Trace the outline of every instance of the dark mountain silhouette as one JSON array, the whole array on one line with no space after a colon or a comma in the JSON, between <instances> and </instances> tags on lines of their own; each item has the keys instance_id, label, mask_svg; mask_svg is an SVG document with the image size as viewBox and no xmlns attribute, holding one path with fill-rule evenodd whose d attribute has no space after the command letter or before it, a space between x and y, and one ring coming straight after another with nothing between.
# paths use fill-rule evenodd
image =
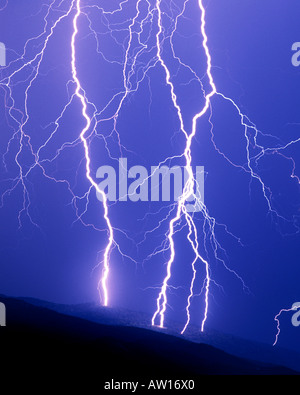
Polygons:
<instances>
[{"instance_id":1,"label":"dark mountain silhouette","mask_svg":"<svg viewBox=\"0 0 300 395\"><path fill-rule=\"evenodd\" d=\"M38 306L42 306L66 315L70 315L101 324L116 326L125 326L138 327L157 331L189 340L198 343L204 343L213 346L230 354L247 359L259 361L269 364L283 366L287 367L293 370L300 371L300 355L297 351L283 349L278 346L274 347L270 344L265 344L243 339L236 336L218 332L207 327L202 334L198 326L189 325L183 337L180 334L184 324L177 322L168 322L168 327L162 330L151 326L151 317L147 313L117 308L105 308L94 303L90 303L71 305L65 305L52 303L30 298L24 298L30 303Z\"/></svg>"},{"instance_id":2,"label":"dark mountain silhouette","mask_svg":"<svg viewBox=\"0 0 300 395\"><path fill-rule=\"evenodd\" d=\"M159 331L124 324L126 314L131 324L134 319L138 320L138 313L124 313L119 315L119 325L117 310L101 308L91 305L65 306L29 299L12 298L1 296L0 301L6 304L7 312L7 327L0 327L1 353L1 360L5 362L5 369L16 371L19 367L18 377L34 375L40 378L52 372L55 377L59 374L65 377L72 371L72 379L78 380L86 375L91 378L97 378L102 389L105 381L112 378L128 380L152 378L193 378L208 375L298 375L296 371L288 368L251 360L234 356L209 344L196 343L183 338Z\"/></svg>"}]
</instances>

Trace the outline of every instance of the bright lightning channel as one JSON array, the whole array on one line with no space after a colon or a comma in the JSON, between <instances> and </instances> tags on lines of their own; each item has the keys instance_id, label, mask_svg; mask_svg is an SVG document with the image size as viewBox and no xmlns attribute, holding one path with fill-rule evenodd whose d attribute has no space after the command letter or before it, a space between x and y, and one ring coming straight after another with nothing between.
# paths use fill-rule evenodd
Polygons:
<instances>
[{"instance_id":1,"label":"bright lightning channel","mask_svg":"<svg viewBox=\"0 0 300 395\"><path fill-rule=\"evenodd\" d=\"M217 91L213 79L211 72L211 58L207 43L208 39L205 30L205 10L201 0L198 2L201 12L201 31L203 39L202 43L207 59L207 65L206 74L208 77L211 88L211 91L205 97L205 104L202 110L193 117L192 124L192 130L189 134L185 129L183 119L180 107L177 102L177 98L174 87L171 81L171 77L170 72L162 58L160 42L160 37L163 30L162 23L161 0L157 0L156 4L158 15L158 23L159 29L156 37L157 49L157 56L161 64L165 71L166 77L166 83L170 86L173 105L177 109L178 117L180 121L181 129L186 138L186 144L184 152L185 162L186 160L185 168L188 175L188 179L186 183L182 194L178 201L176 215L170 220L169 227L168 237L170 249L170 257L167 263L167 274L163 281L162 287L157 299L157 309L152 318L152 325L155 325L156 316L160 315L159 327L164 328L165 313L167 305L167 295L168 283L171 277L171 270L175 257L174 226L180 219L183 213L184 214L190 230L188 239L196 256L193 262L193 274L187 308L188 320L182 332L184 332L190 319L189 311L190 301L193 291L193 286L195 279L195 262L199 259L205 264L206 272L205 301L205 307L204 316L201 326L203 332L208 312L208 301L210 281L209 266L208 261L201 256L198 251L198 232L191 215L186 212L185 205L188 198L194 194L195 180L191 164L192 162L191 147L193 138L196 135L197 121L206 113L210 106L210 100ZM196 243L191 242L190 236L193 231Z\"/></svg>"},{"instance_id":2,"label":"bright lightning channel","mask_svg":"<svg viewBox=\"0 0 300 395\"><path fill-rule=\"evenodd\" d=\"M109 258L111 249L114 243L114 234L110 219L109 218L107 199L105 192L101 190L91 176L91 172L90 165L91 161L90 157L88 144L85 136L91 125L91 120L87 112L87 104L84 91L78 78L76 66L76 36L78 32L78 19L81 14L81 4L80 0L76 0L76 13L73 20L73 26L74 30L72 36L71 43L72 59L71 64L73 80L76 82L76 89L75 93L82 105L82 114L85 119L86 123L80 134L80 137L84 147L86 166L86 177L90 183L102 197L104 212L104 218L108 227L109 237L104 253L103 270L102 276L98 285L98 289L103 298L103 306L108 306L109 301L107 283L109 272Z\"/></svg>"}]
</instances>

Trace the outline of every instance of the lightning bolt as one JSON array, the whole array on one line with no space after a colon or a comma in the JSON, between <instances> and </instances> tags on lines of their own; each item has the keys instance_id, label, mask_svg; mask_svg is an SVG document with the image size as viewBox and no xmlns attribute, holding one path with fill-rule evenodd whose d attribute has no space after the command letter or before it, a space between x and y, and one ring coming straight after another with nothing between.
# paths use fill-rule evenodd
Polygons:
<instances>
[{"instance_id":1,"label":"lightning bolt","mask_svg":"<svg viewBox=\"0 0 300 395\"><path fill-rule=\"evenodd\" d=\"M76 36L78 32L78 20L81 14L81 0L76 0L76 13L73 20L73 26L74 30L72 35L71 44L72 61L71 62L72 75L76 85L75 94L80 101L82 108L82 115L87 123L80 133L80 138L83 144L86 163L86 177L92 186L102 197L104 212L104 218L108 228L109 238L104 254L103 273L102 277L99 282L98 287L100 294L103 298L103 305L108 307L108 294L107 283L109 272L109 258L111 249L114 243L114 232L109 217L106 193L101 190L91 176L91 171L90 166L91 162L88 143L86 137L85 137L91 126L91 120L87 112L87 106L86 95L77 76L76 61Z\"/></svg>"},{"instance_id":2,"label":"lightning bolt","mask_svg":"<svg viewBox=\"0 0 300 395\"><path fill-rule=\"evenodd\" d=\"M258 181L265 199L269 213L285 221L287 220L282 216L273 208L272 201L272 193L269 187L266 186L260 175L255 172L252 163L257 161L262 157L269 152L273 154L285 149L291 144L297 143L299 139L292 141L285 145L277 148L264 148L257 143L257 137L260 132L247 116L243 114L239 107L234 100L217 91L212 74L212 60L208 45L208 38L206 32L206 12L202 0L197 0L201 15L201 19L200 28L203 39L202 44L206 58L206 76L209 80L210 92L205 95L205 103L201 111L194 116L192 122L192 129L189 134L185 129L181 109L178 104L174 86L171 81L171 74L162 57L161 50L161 43L160 37L163 31L162 21L161 0L156 0L156 7L158 14L158 23L159 29L156 37L157 51L157 57L161 65L165 71L166 83L170 88L173 105L177 112L180 123L181 129L185 136L186 140L186 146L183 154L186 162L185 168L189 175L189 177L178 203L176 214L169 223L168 239L170 251L170 257L166 265L167 273L160 290L156 304L157 308L152 318L152 325L155 326L157 317L160 316L159 327L164 328L165 314L167 306L167 297L168 285L172 275L172 268L175 258L174 227L184 214L184 216L189 228L189 232L187 237L194 253L195 258L192 263L192 272L193 272L186 309L187 317L186 323L181 333L184 333L190 321L190 311L191 301L194 295L193 290L197 272L195 268L195 264L199 259L205 266L206 275L204 285L205 294L204 298L205 302L204 315L201 326L203 332L205 323L207 319L208 311L209 288L211 282L209 262L204 257L199 254L198 232L192 217L186 212L185 205L188 197L192 195L196 198L194 194L195 180L192 169L191 162L192 162L191 149L192 141L196 134L197 130L197 121L205 115L211 108L211 100L213 96L217 95L226 101L230 102L239 115L244 130L244 134L246 142L246 148L247 166L237 165L219 150L214 141L212 133L212 142L217 152L225 158L232 166L239 167L252 176L250 178ZM209 230L215 246L214 253L216 260L220 260L218 256L217 249L220 247L216 239L214 229L215 219L210 217L205 205L201 203L201 212L205 221L209 222ZM251 140L248 131L250 130L254 132L253 140L255 148L257 148L261 151L253 158L250 153ZM193 71L190 67L182 63L179 58L175 56L173 45L172 47L173 55L181 64L189 69L200 83L203 91L203 85L199 77ZM223 260L221 260L227 270L233 273L242 282L244 289L248 289L244 283L243 279L234 271L228 268ZM299 183L299 178L295 175L295 164L294 160L283 155L287 159L291 160L293 167L291 177L296 179ZM298 230L298 227L294 221L293 224ZM190 238L194 234L194 241ZM187 2L185 2L183 9L184 10ZM212 132L213 126L210 120Z\"/></svg>"},{"instance_id":3,"label":"lightning bolt","mask_svg":"<svg viewBox=\"0 0 300 395\"><path fill-rule=\"evenodd\" d=\"M162 58L161 52L160 39L163 30L162 23L161 0L157 0L156 5L158 13L158 23L159 29L156 37L157 49L158 47L157 57L166 74L166 82L170 87L173 104L177 111L178 117L180 121L181 129L185 136L186 140L186 144L184 152L184 157L186 162L185 167L188 175L188 179L184 188L183 193L179 199L175 217L170 220L168 238L171 252L169 261L167 263L167 274L163 282L157 301L157 309L152 318L152 325L155 325L156 316L160 314L160 320L159 327L164 328L165 313L167 305L167 293L168 283L171 277L171 271L175 256L174 229L175 224L179 221L182 215L184 215L190 230L188 238L192 247L196 257L192 264L193 268L193 276L191 286L191 293L188 299L187 315L189 323L189 306L196 274L195 269L195 262L199 259L205 264L206 270L205 303L205 307L204 318L202 322L201 329L203 332L205 322L207 318L208 306L208 298L210 281L209 268L209 263L198 253L198 233L192 217L186 212L185 205L189 197L194 195L195 181L191 163L192 162L191 149L192 142L196 132L197 122L208 110L210 106L210 99L216 92L216 88L211 73L211 58L207 44L207 37L205 31L205 10L200 0L199 5L202 12L201 23L201 31L203 38L203 46L207 59L207 74L211 88L211 92L205 96L205 104L202 110L193 117L191 134L185 130L181 109L177 102L174 86L171 81L171 77L170 72ZM192 242L190 237L193 232L195 239L195 243Z\"/></svg>"},{"instance_id":4,"label":"lightning bolt","mask_svg":"<svg viewBox=\"0 0 300 395\"><path fill-rule=\"evenodd\" d=\"M278 342L281 331L280 326L280 322L279 317L280 317L282 313L286 312L297 311L298 308L299 310L299 305L300 304L296 303L290 308L286 309L281 309L278 314L274 317L274 319L276 322L277 332L275 338L275 340L273 344L274 347L277 343Z\"/></svg>"}]
</instances>

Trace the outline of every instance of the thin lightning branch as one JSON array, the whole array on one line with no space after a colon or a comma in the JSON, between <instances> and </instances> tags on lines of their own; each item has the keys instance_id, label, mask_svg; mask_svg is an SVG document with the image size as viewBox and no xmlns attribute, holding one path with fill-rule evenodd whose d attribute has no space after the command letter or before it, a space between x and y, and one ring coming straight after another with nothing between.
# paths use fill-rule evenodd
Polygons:
<instances>
[{"instance_id":1,"label":"thin lightning branch","mask_svg":"<svg viewBox=\"0 0 300 395\"><path fill-rule=\"evenodd\" d=\"M276 320L277 327L277 331L273 345L274 347L277 344L281 330L280 329L280 323L279 318L282 313L287 312L295 311L300 308L299 307L296 303L296 305L294 305L290 308L286 309L281 309L279 313L274 317L275 322Z\"/></svg>"}]
</instances>

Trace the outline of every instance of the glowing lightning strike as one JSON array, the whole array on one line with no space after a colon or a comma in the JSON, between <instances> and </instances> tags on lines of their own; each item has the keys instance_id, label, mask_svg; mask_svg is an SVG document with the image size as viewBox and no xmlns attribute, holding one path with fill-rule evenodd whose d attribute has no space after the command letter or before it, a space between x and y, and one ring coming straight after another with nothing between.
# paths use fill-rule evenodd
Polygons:
<instances>
[{"instance_id":1,"label":"glowing lightning strike","mask_svg":"<svg viewBox=\"0 0 300 395\"><path fill-rule=\"evenodd\" d=\"M76 0L76 13L73 20L73 26L74 30L71 41L72 59L71 63L73 80L76 82L76 89L75 94L81 102L82 108L82 114L86 121L86 125L81 132L80 137L84 147L86 166L86 177L90 183L102 197L104 212L104 218L108 228L109 238L108 243L105 249L104 256L103 270L102 277L99 282L98 287L100 294L102 293L103 303L104 307L108 305L108 294L107 283L109 272L109 257L111 249L114 243L114 238L113 229L108 214L107 198L105 193L98 186L91 176L90 164L91 160L89 154L89 149L87 141L85 137L86 132L88 131L91 125L91 120L87 113L87 104L84 93L77 75L76 62L76 50L75 41L78 30L78 19L81 14L80 0Z\"/></svg>"},{"instance_id":2,"label":"glowing lightning strike","mask_svg":"<svg viewBox=\"0 0 300 395\"><path fill-rule=\"evenodd\" d=\"M184 214L191 230L193 223L193 228L196 244L191 243L195 254L196 254L196 259L200 258L205 265L206 269L205 304L204 318L201 327L202 332L207 318L208 308L208 300L210 280L209 269L209 265L207 261L198 254L198 241L197 230L192 218L185 209L185 204L187 200L194 192L195 180L191 163L192 162L191 149L192 141L196 133L197 122L209 109L211 97L217 92L211 72L211 58L207 43L208 39L205 30L205 10L201 0L199 0L199 6L201 10L201 31L203 38L203 46L207 60L207 68L206 73L208 77L211 88L210 93L205 96L205 104L202 110L193 117L192 130L190 134L185 131L180 107L177 103L177 98L174 92L174 87L170 80L170 73L161 56L160 37L162 30L162 23L161 0L157 0L156 4L158 15L158 22L159 30L156 37L158 51L157 56L166 74L166 83L170 86L172 99L174 106L177 110L182 130L186 138L186 146L184 151L184 155L186 162L185 168L188 174L188 179L184 188L183 193L179 199L177 208L176 215L170 222L169 227L168 238L171 252L169 260L167 264L167 274L163 282L157 301L157 309L152 319L152 325L155 325L155 321L158 314L160 315L160 328L164 326L165 313L167 304L167 293L168 283L171 277L171 269L175 258L174 229L175 224L180 220L182 214ZM193 271L194 275L192 280L191 293L189 297L187 310L189 322L189 305L195 278L194 261L193 264Z\"/></svg>"}]
</instances>

